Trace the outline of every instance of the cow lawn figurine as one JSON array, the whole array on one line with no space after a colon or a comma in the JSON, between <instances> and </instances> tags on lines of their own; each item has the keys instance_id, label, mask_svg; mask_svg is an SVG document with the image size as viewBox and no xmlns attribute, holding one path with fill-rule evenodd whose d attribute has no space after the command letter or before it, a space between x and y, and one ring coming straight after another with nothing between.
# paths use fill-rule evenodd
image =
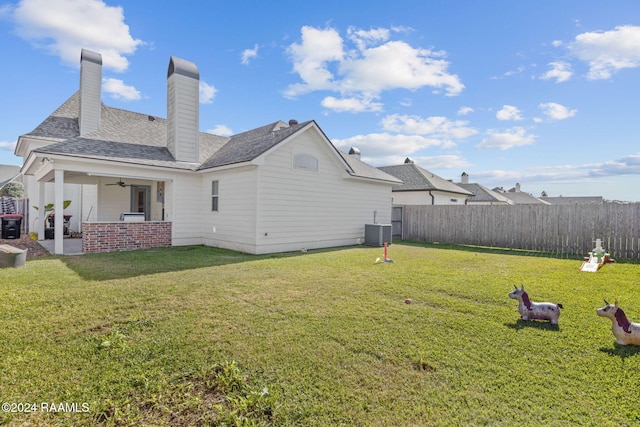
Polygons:
<instances>
[{"instance_id":1,"label":"cow lawn figurine","mask_svg":"<svg viewBox=\"0 0 640 427\"><path fill-rule=\"evenodd\" d=\"M618 306L618 302L616 299L615 304L610 304L605 300L605 307L598 309L597 314L602 317L609 317L612 321L612 330L613 334L617 340L617 343L621 345L640 345L640 323L631 323L627 318L623 310Z\"/></svg>"},{"instance_id":2,"label":"cow lawn figurine","mask_svg":"<svg viewBox=\"0 0 640 427\"><path fill-rule=\"evenodd\" d=\"M560 315L560 309L563 308L562 304L555 304L547 302L536 303L530 300L528 294L525 290L523 284L520 289L514 284L514 290L508 294L509 298L519 300L518 310L523 321L534 320L549 320L552 325L558 325L558 319Z\"/></svg>"}]
</instances>

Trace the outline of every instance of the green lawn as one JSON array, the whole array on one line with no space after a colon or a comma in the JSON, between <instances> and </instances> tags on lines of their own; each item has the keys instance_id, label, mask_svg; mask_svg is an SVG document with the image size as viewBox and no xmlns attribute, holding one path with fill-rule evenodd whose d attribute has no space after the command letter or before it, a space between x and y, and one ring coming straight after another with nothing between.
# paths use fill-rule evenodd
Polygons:
<instances>
[{"instance_id":1,"label":"green lawn","mask_svg":"<svg viewBox=\"0 0 640 427\"><path fill-rule=\"evenodd\" d=\"M640 425L640 348L616 346L609 320L598 317L594 310L617 298L631 320L640 321L640 264L606 264L598 273L580 272L580 261L394 243L388 251L393 263L373 263L383 249L361 247L272 256L254 256L202 247L188 247L72 257L47 257L29 261L20 269L0 269L0 402L15 403L8 409L24 410L24 403L35 404L32 413L0 412L1 425L162 425L429 426L490 425L494 426L575 425L619 426ZM524 284L533 300L560 302L564 305L558 329L544 322L520 322L516 302L506 297L515 284Z\"/></svg>"}]
</instances>

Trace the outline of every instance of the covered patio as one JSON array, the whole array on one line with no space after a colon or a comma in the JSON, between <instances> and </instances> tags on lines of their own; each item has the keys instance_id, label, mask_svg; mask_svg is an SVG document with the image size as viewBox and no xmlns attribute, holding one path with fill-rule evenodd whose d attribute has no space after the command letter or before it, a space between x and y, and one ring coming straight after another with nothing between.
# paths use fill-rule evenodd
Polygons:
<instances>
[{"instance_id":1,"label":"covered patio","mask_svg":"<svg viewBox=\"0 0 640 427\"><path fill-rule=\"evenodd\" d=\"M63 255L81 255L85 253L82 250L82 238L67 238L63 240ZM55 244L54 240L42 240L37 242L51 254L55 254Z\"/></svg>"},{"instance_id":2,"label":"covered patio","mask_svg":"<svg viewBox=\"0 0 640 427\"><path fill-rule=\"evenodd\" d=\"M84 253L117 251L172 246L172 223L166 220L172 210L165 207L166 191L171 189L171 180L161 176L154 168L143 169L138 165L117 165L97 159L79 159L67 156L58 156L52 153L41 154L34 150L23 170L35 179L38 197L35 205L33 226L41 245L54 254L73 255ZM64 222L68 212L65 208L65 201L69 202L77 216L74 229L82 238L69 238L67 234L68 225ZM46 204L52 204L54 213L50 229L47 220L51 213L44 214ZM69 199L69 186L74 188L73 199ZM54 215L62 211L65 215Z\"/></svg>"}]
</instances>

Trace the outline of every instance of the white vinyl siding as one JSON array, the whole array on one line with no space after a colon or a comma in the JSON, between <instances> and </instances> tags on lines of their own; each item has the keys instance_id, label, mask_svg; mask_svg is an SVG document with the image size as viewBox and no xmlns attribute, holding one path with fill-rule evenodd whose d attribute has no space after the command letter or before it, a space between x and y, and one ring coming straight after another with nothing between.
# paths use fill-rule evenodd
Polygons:
<instances>
[{"instance_id":1,"label":"white vinyl siding","mask_svg":"<svg viewBox=\"0 0 640 427\"><path fill-rule=\"evenodd\" d=\"M203 184L200 177L189 173L175 175L172 182L167 182L165 189L165 219L172 222L173 246L203 244L203 239L201 231L203 219L201 197ZM169 206L166 201L171 201ZM207 185L207 191L211 190Z\"/></svg>"},{"instance_id":2,"label":"white vinyl siding","mask_svg":"<svg viewBox=\"0 0 640 427\"><path fill-rule=\"evenodd\" d=\"M207 213L204 217L201 229L201 234L206 245L254 253L256 241L256 229L257 169L254 165L235 169L231 169L203 175L202 180L205 184L202 199ZM218 190L220 202L218 213L211 210L212 186L211 181L219 181Z\"/></svg>"},{"instance_id":3,"label":"white vinyl siding","mask_svg":"<svg viewBox=\"0 0 640 427\"><path fill-rule=\"evenodd\" d=\"M219 210L219 181L212 181L211 186L211 211L214 212L218 212Z\"/></svg>"},{"instance_id":4,"label":"white vinyl siding","mask_svg":"<svg viewBox=\"0 0 640 427\"><path fill-rule=\"evenodd\" d=\"M264 253L345 245L361 243L364 233L364 224L373 222L375 210L377 223L390 223L391 207L391 194L389 185L370 183L348 177L345 166L317 132L311 129L296 138L293 142L284 145L267 156L265 164L260 167L258 180L259 192L257 232L258 253ZM292 160L302 153L315 157L318 161L318 174L294 168Z\"/></svg>"}]
</instances>

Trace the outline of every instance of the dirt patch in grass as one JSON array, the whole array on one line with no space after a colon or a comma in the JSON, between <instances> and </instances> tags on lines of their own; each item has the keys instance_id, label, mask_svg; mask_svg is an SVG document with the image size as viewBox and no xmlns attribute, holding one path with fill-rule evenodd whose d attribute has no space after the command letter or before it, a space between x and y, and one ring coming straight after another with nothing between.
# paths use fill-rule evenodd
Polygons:
<instances>
[{"instance_id":1,"label":"dirt patch in grass","mask_svg":"<svg viewBox=\"0 0 640 427\"><path fill-rule=\"evenodd\" d=\"M31 259L44 256L49 255L49 252L40 245L37 241L32 239L29 235L21 235L20 239L0 239L0 244L5 244L21 249L28 249L27 254L27 259Z\"/></svg>"}]
</instances>

